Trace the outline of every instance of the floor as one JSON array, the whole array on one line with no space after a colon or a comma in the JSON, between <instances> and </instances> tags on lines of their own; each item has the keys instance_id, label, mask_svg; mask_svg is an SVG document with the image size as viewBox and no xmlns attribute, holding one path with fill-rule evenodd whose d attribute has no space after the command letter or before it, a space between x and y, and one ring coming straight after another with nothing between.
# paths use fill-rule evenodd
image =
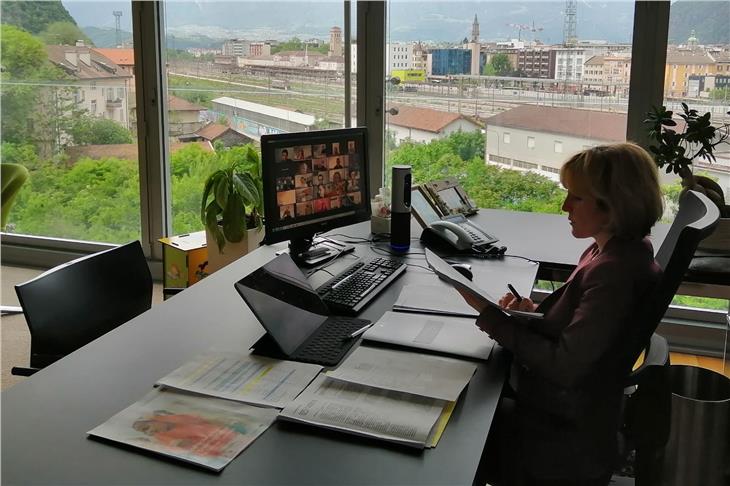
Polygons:
<instances>
[{"instance_id":1,"label":"floor","mask_svg":"<svg viewBox=\"0 0 730 486\"><path fill-rule=\"evenodd\" d=\"M23 314L0 317L1 368L0 373L0 389L4 389L27 378L10 375L10 371L13 366L27 366L29 353L30 336ZM31 279L43 272L42 270L9 266L1 266L0 271L0 302L4 305L19 305L13 286ZM671 364L680 364L700 366L723 374L723 360L718 358L671 353ZM153 305L162 301L162 285L156 282L153 293ZM725 374L730 377L730 362L725 368Z\"/></svg>"}]
</instances>

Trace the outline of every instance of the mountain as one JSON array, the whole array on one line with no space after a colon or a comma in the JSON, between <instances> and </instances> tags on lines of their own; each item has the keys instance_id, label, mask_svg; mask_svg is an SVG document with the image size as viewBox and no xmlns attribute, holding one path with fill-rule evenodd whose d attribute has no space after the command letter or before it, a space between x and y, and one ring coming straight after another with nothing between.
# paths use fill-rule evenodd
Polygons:
<instances>
[{"instance_id":1,"label":"mountain","mask_svg":"<svg viewBox=\"0 0 730 486\"><path fill-rule=\"evenodd\" d=\"M117 47L116 32L115 28L83 27L82 30L92 41L95 46L102 48L110 48ZM123 45L127 46L131 46L133 41L132 37L132 33L122 30L120 38Z\"/></svg>"},{"instance_id":2,"label":"mountain","mask_svg":"<svg viewBox=\"0 0 730 486\"><path fill-rule=\"evenodd\" d=\"M45 30L50 23L57 22L69 22L76 25L76 22L63 5L61 1L56 0L54 1L0 1L0 17L3 23L17 26L33 34L37 34Z\"/></svg>"},{"instance_id":3,"label":"mountain","mask_svg":"<svg viewBox=\"0 0 730 486\"><path fill-rule=\"evenodd\" d=\"M697 1L681 0L672 4L670 12L669 39L669 44L686 44L693 30L700 44L730 44L730 1Z\"/></svg>"}]
</instances>

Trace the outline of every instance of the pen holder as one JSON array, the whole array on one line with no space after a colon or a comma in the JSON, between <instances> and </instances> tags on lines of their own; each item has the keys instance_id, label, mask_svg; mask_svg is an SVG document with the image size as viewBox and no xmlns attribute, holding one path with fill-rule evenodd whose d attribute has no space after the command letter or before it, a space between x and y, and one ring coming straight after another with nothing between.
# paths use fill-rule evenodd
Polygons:
<instances>
[{"instance_id":1,"label":"pen holder","mask_svg":"<svg viewBox=\"0 0 730 486\"><path fill-rule=\"evenodd\" d=\"M373 215L371 217L371 233L376 234L389 234L390 230L391 218Z\"/></svg>"}]
</instances>

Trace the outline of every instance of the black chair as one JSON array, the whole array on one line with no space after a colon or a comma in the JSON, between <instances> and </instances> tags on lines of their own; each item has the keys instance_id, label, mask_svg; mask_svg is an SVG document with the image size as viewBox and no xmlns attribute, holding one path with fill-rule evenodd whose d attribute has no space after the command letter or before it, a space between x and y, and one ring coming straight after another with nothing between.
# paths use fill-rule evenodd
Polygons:
<instances>
[{"instance_id":1,"label":"black chair","mask_svg":"<svg viewBox=\"0 0 730 486\"><path fill-rule=\"evenodd\" d=\"M671 403L671 392L669 376L669 352L666 340L654 333L679 287L701 240L711 234L717 224L719 213L717 206L705 196L693 191L687 191L680 200L679 210L671 227L656 255L656 260L664 271L661 281L646 300L647 304L636 321L633 330L626 343L626 368L630 369L644 350L645 356L643 364L637 369L628 374L626 382L627 396L623 418L623 432L626 439L636 448L635 470L636 485L649 485L660 484L664 448L669 438Z\"/></svg>"},{"instance_id":2,"label":"black chair","mask_svg":"<svg viewBox=\"0 0 730 486\"><path fill-rule=\"evenodd\" d=\"M11 373L17 375L28 376L94 340L147 310L151 307L152 295L152 281L150 272L140 243L136 241L122 246L80 258L54 268L27 282L15 286L31 335L30 368L13 367Z\"/></svg>"}]
</instances>

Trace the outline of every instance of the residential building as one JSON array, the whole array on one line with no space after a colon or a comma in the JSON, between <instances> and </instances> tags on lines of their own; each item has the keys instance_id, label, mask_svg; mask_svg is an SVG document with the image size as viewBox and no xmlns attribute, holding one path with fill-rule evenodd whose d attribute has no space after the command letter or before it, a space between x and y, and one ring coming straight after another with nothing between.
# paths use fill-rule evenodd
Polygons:
<instances>
[{"instance_id":1,"label":"residential building","mask_svg":"<svg viewBox=\"0 0 730 486\"><path fill-rule=\"evenodd\" d=\"M397 114L389 116L387 120L387 129L394 133L396 144L406 140L427 143L433 140L443 138L457 131L469 132L481 129L479 125L461 114L425 108L421 108L405 105L390 105L389 110L397 109Z\"/></svg>"},{"instance_id":2,"label":"residential building","mask_svg":"<svg viewBox=\"0 0 730 486\"><path fill-rule=\"evenodd\" d=\"M168 100L169 128L169 136L176 136L195 132L203 126L201 119L201 113L205 111L205 108L178 97L169 95Z\"/></svg>"},{"instance_id":3,"label":"residential building","mask_svg":"<svg viewBox=\"0 0 730 486\"><path fill-rule=\"evenodd\" d=\"M486 162L521 170L530 170L557 180L560 167L571 154L599 144L625 140L626 132L626 115L617 113L544 106L522 105L486 119Z\"/></svg>"},{"instance_id":4,"label":"residential building","mask_svg":"<svg viewBox=\"0 0 730 486\"><path fill-rule=\"evenodd\" d=\"M538 48L519 49L516 53L516 61L514 65L525 77L536 78L555 78L555 56L549 48L543 47Z\"/></svg>"},{"instance_id":5,"label":"residential building","mask_svg":"<svg viewBox=\"0 0 730 486\"><path fill-rule=\"evenodd\" d=\"M271 45L267 43L263 42L251 42L249 46L249 53L250 57L254 57L269 56L271 55Z\"/></svg>"},{"instance_id":6,"label":"residential building","mask_svg":"<svg viewBox=\"0 0 730 486\"><path fill-rule=\"evenodd\" d=\"M714 74L717 66L716 60L709 54L696 50L678 50L676 49L667 51L667 58L665 70L664 85L664 95L667 97L684 97L688 96L688 80L690 75L707 75Z\"/></svg>"},{"instance_id":7,"label":"residential building","mask_svg":"<svg viewBox=\"0 0 730 486\"><path fill-rule=\"evenodd\" d=\"M242 39L230 39L225 41L222 48L222 52L223 56L249 56L250 52L250 47L251 41L246 40Z\"/></svg>"},{"instance_id":8,"label":"residential building","mask_svg":"<svg viewBox=\"0 0 730 486\"><path fill-rule=\"evenodd\" d=\"M208 142L212 145L215 141L222 143L224 147L230 147L242 145L253 142L253 139L225 125L217 123L209 123L194 133L183 137L179 137L181 141L189 142L198 141L203 141Z\"/></svg>"},{"instance_id":9,"label":"residential building","mask_svg":"<svg viewBox=\"0 0 730 486\"><path fill-rule=\"evenodd\" d=\"M74 100L76 110L85 110L89 115L112 120L129 129L129 113L130 81L133 76L127 69L123 68L93 49L80 42L76 46L54 45L46 46L49 61L63 70L66 74L74 79Z\"/></svg>"},{"instance_id":10,"label":"residential building","mask_svg":"<svg viewBox=\"0 0 730 486\"><path fill-rule=\"evenodd\" d=\"M386 68L386 74L390 74L394 71L399 70L408 70L413 69L414 60L415 56L414 51L415 47L415 43L393 43L387 45L388 58Z\"/></svg>"}]
</instances>

